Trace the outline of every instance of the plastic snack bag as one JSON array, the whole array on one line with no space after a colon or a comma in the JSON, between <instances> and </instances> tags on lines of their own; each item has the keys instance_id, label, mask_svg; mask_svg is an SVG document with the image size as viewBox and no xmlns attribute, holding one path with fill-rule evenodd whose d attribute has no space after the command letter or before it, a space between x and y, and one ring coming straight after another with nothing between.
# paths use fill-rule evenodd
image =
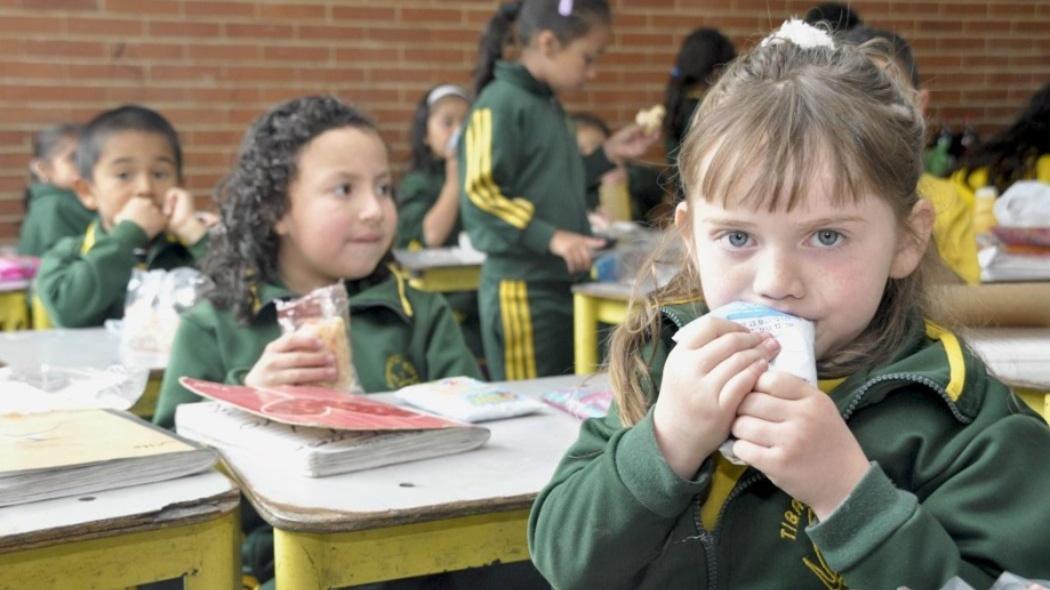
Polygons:
<instances>
[{"instance_id":1,"label":"plastic snack bag","mask_svg":"<svg viewBox=\"0 0 1050 590\"><path fill-rule=\"evenodd\" d=\"M340 282L328 286L319 288L300 298L288 301L278 301L276 305L278 320L282 333L299 332L318 338L335 357L338 374L335 380L316 383L320 386L350 392L362 392L354 367L349 338L350 321L348 296L344 283Z\"/></svg>"},{"instance_id":2,"label":"plastic snack bag","mask_svg":"<svg viewBox=\"0 0 1050 590\"><path fill-rule=\"evenodd\" d=\"M160 269L147 271L134 269L128 285L125 303L124 317L121 323L121 353L136 365L155 366L165 366L180 321L181 313L192 307L198 300L206 282L202 275L192 268L183 267L166 271Z\"/></svg>"}]
</instances>

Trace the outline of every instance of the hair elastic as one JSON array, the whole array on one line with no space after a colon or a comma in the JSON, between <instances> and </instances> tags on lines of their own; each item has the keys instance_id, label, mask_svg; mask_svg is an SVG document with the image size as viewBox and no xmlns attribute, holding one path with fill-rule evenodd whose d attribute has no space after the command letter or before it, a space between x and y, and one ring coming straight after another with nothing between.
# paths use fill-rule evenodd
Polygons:
<instances>
[{"instance_id":1,"label":"hair elastic","mask_svg":"<svg viewBox=\"0 0 1050 590\"><path fill-rule=\"evenodd\" d=\"M558 9L558 13L562 16L567 17L572 15L573 9L574 0L559 0Z\"/></svg>"},{"instance_id":2,"label":"hair elastic","mask_svg":"<svg viewBox=\"0 0 1050 590\"><path fill-rule=\"evenodd\" d=\"M459 86L454 84L446 84L435 87L427 96L426 101L427 108L432 107L435 103L444 98L451 96L455 96L469 102L468 96L465 90Z\"/></svg>"},{"instance_id":3,"label":"hair elastic","mask_svg":"<svg viewBox=\"0 0 1050 590\"><path fill-rule=\"evenodd\" d=\"M768 36L761 42L761 46L789 42L803 49L819 47L824 47L834 50L835 46L831 36L826 31L808 24L797 18L792 18L784 22L779 29Z\"/></svg>"}]
</instances>

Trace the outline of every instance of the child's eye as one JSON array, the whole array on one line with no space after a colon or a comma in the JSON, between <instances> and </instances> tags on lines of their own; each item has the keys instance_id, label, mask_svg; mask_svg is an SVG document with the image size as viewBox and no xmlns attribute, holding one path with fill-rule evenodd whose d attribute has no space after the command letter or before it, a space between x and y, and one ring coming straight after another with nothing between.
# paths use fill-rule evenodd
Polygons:
<instances>
[{"instance_id":1,"label":"child's eye","mask_svg":"<svg viewBox=\"0 0 1050 590\"><path fill-rule=\"evenodd\" d=\"M722 235L719 239L727 244L732 248L742 248L748 245L751 239L748 233L740 231L731 231Z\"/></svg>"},{"instance_id":2,"label":"child's eye","mask_svg":"<svg viewBox=\"0 0 1050 590\"><path fill-rule=\"evenodd\" d=\"M170 177L170 172L165 170L159 170L153 172L154 178L158 180L164 180Z\"/></svg>"},{"instance_id":3,"label":"child's eye","mask_svg":"<svg viewBox=\"0 0 1050 590\"><path fill-rule=\"evenodd\" d=\"M813 244L822 247L831 247L837 245L843 237L842 234L834 230L818 230L813 236Z\"/></svg>"},{"instance_id":4,"label":"child's eye","mask_svg":"<svg viewBox=\"0 0 1050 590\"><path fill-rule=\"evenodd\" d=\"M117 178L122 181L127 181L131 179L133 175L129 172L119 172L115 174Z\"/></svg>"},{"instance_id":5,"label":"child's eye","mask_svg":"<svg viewBox=\"0 0 1050 590\"><path fill-rule=\"evenodd\" d=\"M378 193L385 197L393 197L394 193L393 184L381 184L378 188Z\"/></svg>"},{"instance_id":6,"label":"child's eye","mask_svg":"<svg viewBox=\"0 0 1050 590\"><path fill-rule=\"evenodd\" d=\"M334 192L338 195L343 196L349 196L352 192L352 185L349 183L345 183L338 185L334 188Z\"/></svg>"}]
</instances>

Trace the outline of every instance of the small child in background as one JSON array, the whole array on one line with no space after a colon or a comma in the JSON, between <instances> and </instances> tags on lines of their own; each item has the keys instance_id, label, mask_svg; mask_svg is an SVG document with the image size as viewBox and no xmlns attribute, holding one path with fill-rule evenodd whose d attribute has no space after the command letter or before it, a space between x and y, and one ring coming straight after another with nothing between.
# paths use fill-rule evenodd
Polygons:
<instances>
[{"instance_id":1,"label":"small child in background","mask_svg":"<svg viewBox=\"0 0 1050 590\"><path fill-rule=\"evenodd\" d=\"M36 291L54 324L64 327L100 326L106 319L122 317L127 286L134 268L167 269L193 265L206 248L206 227L197 216L192 196L182 188L182 150L175 130L161 114L142 106L127 105L100 114L85 127L77 146L76 157L79 176L74 188L82 201L99 213L83 235L62 240L44 256L36 281Z\"/></svg>"},{"instance_id":2,"label":"small child in background","mask_svg":"<svg viewBox=\"0 0 1050 590\"><path fill-rule=\"evenodd\" d=\"M526 0L503 4L488 26L477 75L480 92L470 111L458 154L462 173L461 215L474 246L488 255L481 269L479 307L487 367L493 380L513 380L568 373L573 369L572 341L564 332L573 323L571 284L589 270L594 252L606 243L591 236L586 210L586 188L618 163L641 156L656 137L635 125L615 134L588 158L582 158L569 121L557 94L577 90L596 74L596 62L611 38L611 11L606 0ZM517 61L505 61L508 36L519 46Z\"/></svg>"},{"instance_id":3,"label":"small child in background","mask_svg":"<svg viewBox=\"0 0 1050 590\"><path fill-rule=\"evenodd\" d=\"M410 133L411 159L409 170L402 180L397 194L398 216L396 247L410 250L456 246L462 227L459 216L459 193L460 177L457 166L456 149L460 129L470 104L466 91L458 85L444 84L430 89L420 101L415 112ZM479 321L477 292L444 293L462 330L468 345L476 358L484 359Z\"/></svg>"},{"instance_id":4,"label":"small child in background","mask_svg":"<svg viewBox=\"0 0 1050 590\"><path fill-rule=\"evenodd\" d=\"M626 183L630 201L630 212L632 220L648 224L659 224L662 213L667 213L659 206L665 203L665 192L661 182L663 171L651 166L631 163L624 166L619 166L602 175L597 186L589 186L587 193L587 206L593 229L611 222L611 216L600 208L600 193L603 186ZM575 125L577 143L584 158L590 156L608 140L611 135L611 130L603 120L595 114L585 112L572 114L572 119Z\"/></svg>"},{"instance_id":5,"label":"small child in background","mask_svg":"<svg viewBox=\"0 0 1050 590\"><path fill-rule=\"evenodd\" d=\"M924 172L919 179L918 193L932 203L936 212L933 237L939 253L949 269L954 273L954 277L947 277L948 281L959 280L969 284L980 283L980 267L977 257L977 242L974 221L975 199L974 194L966 188ZM910 46L904 38L894 32L878 30L861 25L841 34L842 41L859 45L878 39L887 44L896 66L896 71L903 73L903 82L909 84L916 93L916 98L924 117L929 105L929 91L922 86L917 65Z\"/></svg>"},{"instance_id":6,"label":"small child in background","mask_svg":"<svg viewBox=\"0 0 1050 590\"><path fill-rule=\"evenodd\" d=\"M410 131L411 159L408 171L402 180L397 194L398 222L396 247L414 249L456 246L461 228L459 217L459 177L455 154L459 130L470 106L470 101L464 89L451 83L434 87L426 93L417 106Z\"/></svg>"},{"instance_id":7,"label":"small child in background","mask_svg":"<svg viewBox=\"0 0 1050 590\"><path fill-rule=\"evenodd\" d=\"M677 157L680 144L688 128L692 115L708 90L717 80L722 70L736 58L736 50L731 41L716 28L700 28L693 31L683 40L665 90L665 103L666 115L664 119L665 147L669 162Z\"/></svg>"},{"instance_id":8,"label":"small child in background","mask_svg":"<svg viewBox=\"0 0 1050 590\"><path fill-rule=\"evenodd\" d=\"M42 130L33 137L33 158L29 165L31 181L25 192L25 215L22 222L18 247L19 254L39 257L63 238L82 235L90 223L95 219L96 213L84 206L74 191L74 184L78 177L75 158L77 141L82 129L80 125L60 124Z\"/></svg>"},{"instance_id":9,"label":"small child in background","mask_svg":"<svg viewBox=\"0 0 1050 590\"><path fill-rule=\"evenodd\" d=\"M976 588L988 588L1004 570L1035 580L1050 577L1050 504L1044 499L1050 486L1050 427L995 378L955 333L929 320L928 272L940 262L927 246L934 220L933 206L917 194L926 129L914 92L876 46L839 43L820 29L791 20L731 65L701 104L678 159L685 192L668 240L681 242L680 271L668 284L630 305L631 311L614 335L609 359L615 402L604 419L588 419L533 507L528 531L530 553L540 572L557 588L793 588L941 588L956 575ZM816 384L769 366L787 348L775 337L708 313L733 302L753 304L813 322ZM730 436L734 463L718 452ZM647 267L646 280L656 273L657 251Z\"/></svg>"}]
</instances>

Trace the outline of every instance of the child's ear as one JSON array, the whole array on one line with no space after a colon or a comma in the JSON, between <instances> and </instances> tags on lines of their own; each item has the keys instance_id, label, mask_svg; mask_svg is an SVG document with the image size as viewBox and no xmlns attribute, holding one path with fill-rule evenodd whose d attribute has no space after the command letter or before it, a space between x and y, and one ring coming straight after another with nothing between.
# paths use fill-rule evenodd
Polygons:
<instances>
[{"instance_id":1,"label":"child's ear","mask_svg":"<svg viewBox=\"0 0 1050 590\"><path fill-rule=\"evenodd\" d=\"M279 236L286 236L289 232L288 223L289 225L289 213L286 211L284 215L274 224L274 233Z\"/></svg>"},{"instance_id":2,"label":"child's ear","mask_svg":"<svg viewBox=\"0 0 1050 590\"><path fill-rule=\"evenodd\" d=\"M549 59L554 58L562 48L562 44L552 30L542 30L536 35L535 40L536 46L539 48L540 54Z\"/></svg>"},{"instance_id":3,"label":"child's ear","mask_svg":"<svg viewBox=\"0 0 1050 590\"><path fill-rule=\"evenodd\" d=\"M83 178L79 177L75 180L72 188L84 206L91 210L98 210L98 201L94 194L91 184Z\"/></svg>"},{"instance_id":4,"label":"child's ear","mask_svg":"<svg viewBox=\"0 0 1050 590\"><path fill-rule=\"evenodd\" d=\"M42 182L49 182L46 166L44 161L35 157L29 164L29 168L34 178Z\"/></svg>"},{"instance_id":5,"label":"child's ear","mask_svg":"<svg viewBox=\"0 0 1050 590\"><path fill-rule=\"evenodd\" d=\"M903 278L909 275L919 266L929 245L936 214L932 204L928 199L920 198L913 208L907 221L910 231L904 234L890 268L890 277L897 279Z\"/></svg>"},{"instance_id":6,"label":"child's ear","mask_svg":"<svg viewBox=\"0 0 1050 590\"><path fill-rule=\"evenodd\" d=\"M687 201L683 200L676 206L674 214L674 222L675 228L684 242L691 257L694 255L693 248L694 247L693 240L692 223L691 212Z\"/></svg>"}]
</instances>

